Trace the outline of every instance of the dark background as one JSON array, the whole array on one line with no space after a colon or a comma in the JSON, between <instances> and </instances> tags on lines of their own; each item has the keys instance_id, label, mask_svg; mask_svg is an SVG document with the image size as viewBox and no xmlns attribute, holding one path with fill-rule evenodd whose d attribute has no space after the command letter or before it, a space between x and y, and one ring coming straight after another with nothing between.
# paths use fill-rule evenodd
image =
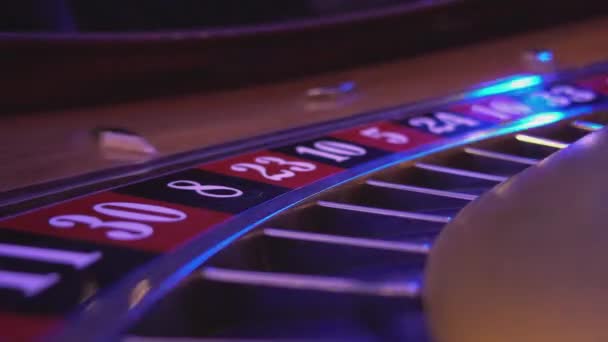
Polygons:
<instances>
[{"instance_id":1,"label":"dark background","mask_svg":"<svg viewBox=\"0 0 608 342\"><path fill-rule=\"evenodd\" d=\"M121 0L88 1L72 0L24 0L4 2L0 5L0 30L12 32L37 31L69 32L78 31L114 32L125 31L152 31L252 25L266 23L287 22L291 20L312 18L416 2L416 0L201 0L149 0L143 1Z\"/></svg>"}]
</instances>

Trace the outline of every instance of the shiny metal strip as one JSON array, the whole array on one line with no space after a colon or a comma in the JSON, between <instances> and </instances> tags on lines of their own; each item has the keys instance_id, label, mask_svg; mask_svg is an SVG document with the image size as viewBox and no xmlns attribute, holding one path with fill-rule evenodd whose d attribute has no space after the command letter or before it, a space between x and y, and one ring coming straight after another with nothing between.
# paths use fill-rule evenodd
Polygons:
<instances>
[{"instance_id":1,"label":"shiny metal strip","mask_svg":"<svg viewBox=\"0 0 608 342\"><path fill-rule=\"evenodd\" d=\"M517 134L515 137L518 141L538 145L560 149L566 148L569 144L559 141L551 139L524 134Z\"/></svg>"},{"instance_id":2,"label":"shiny metal strip","mask_svg":"<svg viewBox=\"0 0 608 342\"><path fill-rule=\"evenodd\" d=\"M404 191L414 192L426 194L443 197L453 198L466 200L471 201L477 198L479 196L471 194L448 191L415 186L408 185L389 182L380 181L371 179L366 181L366 184L373 186Z\"/></svg>"},{"instance_id":3,"label":"shiny metal strip","mask_svg":"<svg viewBox=\"0 0 608 342\"><path fill-rule=\"evenodd\" d=\"M526 119L482 130L463 136L448 137L398 154L385 156L359 165L267 201L249 209L220 224L203 234L128 274L116 285L104 292L103 300L95 300L95 310L84 310L77 316L72 316L70 323L58 328L52 338L59 340L79 340L94 338L101 340L115 339L133 324L164 295L221 249L250 231L263 222L324 191L366 174L452 148L460 147L484 139L488 139L548 124L548 121ZM395 108L387 111L371 113L340 121L331 122L276 134L197 151L185 153L185 158L162 159L164 164L146 164L136 172L147 174L132 182L154 178L181 170L198 163L231 155L237 151L248 151L282 145L314 138L326 133L362 124L382 120L404 119L404 113L425 113L434 108L441 108L452 101L458 101L480 95L469 92L429 102ZM132 306L132 289L138 286L143 279L150 284L150 290L136 306ZM561 120L587 113L591 110L585 107L577 111L565 112ZM155 171L178 162L184 164L165 172ZM542 76L548 82L557 76ZM147 171L156 173L148 177ZM102 189L112 189L105 185ZM10 205L17 203L11 199Z\"/></svg>"},{"instance_id":4,"label":"shiny metal strip","mask_svg":"<svg viewBox=\"0 0 608 342\"><path fill-rule=\"evenodd\" d=\"M431 171L467 177L480 179L493 181L498 182L502 182L508 179L508 177L477 172L460 169L442 166L424 163L416 163L415 167Z\"/></svg>"},{"instance_id":5,"label":"shiny metal strip","mask_svg":"<svg viewBox=\"0 0 608 342\"><path fill-rule=\"evenodd\" d=\"M400 252L420 254L427 254L430 250L430 245L423 243L416 243L400 242L343 236L306 232L294 231L282 229L268 228L263 228L264 235L276 238L288 239L321 243L341 245L353 247L376 249Z\"/></svg>"},{"instance_id":6,"label":"shiny metal strip","mask_svg":"<svg viewBox=\"0 0 608 342\"><path fill-rule=\"evenodd\" d=\"M576 128L590 132L596 131L601 129L605 126L603 125L598 123L587 121L580 120L576 120L572 122L571 121L571 126Z\"/></svg>"},{"instance_id":7,"label":"shiny metal strip","mask_svg":"<svg viewBox=\"0 0 608 342\"><path fill-rule=\"evenodd\" d=\"M317 205L328 208L351 211L361 212L365 213L404 218L425 221L443 223L448 223L451 219L450 217L438 215L426 214L411 212L387 209L341 203L329 201L317 201Z\"/></svg>"},{"instance_id":8,"label":"shiny metal strip","mask_svg":"<svg viewBox=\"0 0 608 342\"><path fill-rule=\"evenodd\" d=\"M366 282L358 280L344 278L282 273L253 271L237 270L209 267L205 267L199 273L205 279L219 282L234 283L247 285L276 287L300 290L314 290L328 292L349 293L381 296L402 297L412 298L417 297L420 293L420 284L412 281L408 282Z\"/></svg>"},{"instance_id":9,"label":"shiny metal strip","mask_svg":"<svg viewBox=\"0 0 608 342\"><path fill-rule=\"evenodd\" d=\"M497 152L481 149L469 147L463 148L466 153L478 156L495 159L507 161L521 164L532 165L536 165L539 161L538 159L530 158L523 157L510 154L503 153Z\"/></svg>"}]
</instances>

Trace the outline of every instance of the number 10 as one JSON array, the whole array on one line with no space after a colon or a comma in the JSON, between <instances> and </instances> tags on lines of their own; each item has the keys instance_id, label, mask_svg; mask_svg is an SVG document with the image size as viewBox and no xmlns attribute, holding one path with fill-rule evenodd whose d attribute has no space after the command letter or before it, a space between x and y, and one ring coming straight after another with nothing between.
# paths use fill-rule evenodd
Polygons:
<instances>
[{"instance_id":1,"label":"number 10","mask_svg":"<svg viewBox=\"0 0 608 342\"><path fill-rule=\"evenodd\" d=\"M313 143L314 148L303 146L296 146L296 152L301 155L305 155L307 154L322 158L329 159L339 163L346 161L356 156L362 156L366 154L366 150L364 148L351 144L334 141L329 141L324 140Z\"/></svg>"}]
</instances>

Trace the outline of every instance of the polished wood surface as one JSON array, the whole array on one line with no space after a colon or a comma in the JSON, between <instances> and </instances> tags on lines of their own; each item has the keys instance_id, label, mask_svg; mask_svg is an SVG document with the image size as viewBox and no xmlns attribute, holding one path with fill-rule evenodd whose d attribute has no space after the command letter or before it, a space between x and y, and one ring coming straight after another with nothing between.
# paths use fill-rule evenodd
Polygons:
<instances>
[{"instance_id":1,"label":"polished wood surface","mask_svg":"<svg viewBox=\"0 0 608 342\"><path fill-rule=\"evenodd\" d=\"M161 25L173 11L201 12L200 2L152 0L135 10L126 4L115 11L121 20L117 22L99 12L100 16L79 17L79 11L69 13L78 25L66 31L26 31L17 33L5 32L0 25L0 75L0 112L64 108L65 104L84 105L149 98L161 95L176 95L194 91L226 89L300 77L398 58L451 46L455 46L537 28L555 26L568 20L608 14L608 3L601 0L587 0L584 6L572 1L552 1L549 12L546 2L522 0L495 1L479 0L397 0L393 6L383 6L370 10L266 22L253 25L242 22L230 24L221 13L214 11L216 24L210 26L204 15L196 17L204 26L188 29ZM124 25L132 27L128 32L106 31L102 28L120 29ZM143 22L156 22L157 30L148 31ZM152 11L155 2L172 9ZM122 2L110 1L98 6L105 9ZM255 1L250 6L262 10L262 1ZM189 21L187 16L181 20L173 19L185 25ZM182 7L185 2L195 6L190 9ZM0 9L0 24L2 15L11 16ZM96 23L93 27L88 27L89 19ZM295 3L316 2L309 0L299 0ZM298 13L297 3L290 9ZM337 1L336 6L349 2ZM247 10L239 6L236 12ZM291 16L284 10L282 16ZM370 4L378 1L361 1Z\"/></svg>"},{"instance_id":2,"label":"polished wood surface","mask_svg":"<svg viewBox=\"0 0 608 342\"><path fill-rule=\"evenodd\" d=\"M343 117L372 110L449 94L478 83L514 73L527 71L521 60L522 51L532 48L547 48L554 51L560 67L568 68L608 59L608 18L602 18L474 45L461 47L382 64L377 64L341 72L318 75L298 80L244 88L238 90L210 92L89 108L79 108L50 112L26 113L0 116L0 192L136 162L137 158L129 160L109 156L99 149L93 131L99 127L119 127L139 133L148 139L159 151L158 157L317 122ZM355 81L358 86L356 92L341 100L320 102L307 99L305 93L308 88L334 85L346 80Z\"/></svg>"}]
</instances>

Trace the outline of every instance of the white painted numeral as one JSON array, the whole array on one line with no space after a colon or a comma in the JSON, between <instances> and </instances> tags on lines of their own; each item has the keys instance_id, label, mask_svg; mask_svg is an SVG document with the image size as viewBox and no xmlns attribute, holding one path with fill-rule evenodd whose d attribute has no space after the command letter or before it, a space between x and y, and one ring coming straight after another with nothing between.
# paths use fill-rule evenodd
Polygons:
<instances>
[{"instance_id":1,"label":"white painted numeral","mask_svg":"<svg viewBox=\"0 0 608 342\"><path fill-rule=\"evenodd\" d=\"M240 190L235 188L217 185L204 185L199 183L195 181L187 180L178 180L170 182L167 186L174 189L195 191L197 193L202 196L216 198L228 198L239 197L244 193Z\"/></svg>"},{"instance_id":2,"label":"white painted numeral","mask_svg":"<svg viewBox=\"0 0 608 342\"><path fill-rule=\"evenodd\" d=\"M493 99L487 104L473 104L472 107L473 112L487 115L499 118L499 119L506 120L511 119L511 116L522 116L532 114L532 109L527 105L521 102L513 100Z\"/></svg>"},{"instance_id":3,"label":"white painted numeral","mask_svg":"<svg viewBox=\"0 0 608 342\"><path fill-rule=\"evenodd\" d=\"M52 217L49 221L50 225L57 228L72 228L77 224L87 225L90 229L107 228L106 236L112 240L125 241L139 240L144 239L152 235L154 231L150 225L138 222L124 221L104 221L94 216L75 214L71 214ZM113 217L139 221L152 222L174 222L184 220L188 215L178 210L155 205L126 202L108 202L95 205L93 208L96 212Z\"/></svg>"},{"instance_id":4,"label":"white painted numeral","mask_svg":"<svg viewBox=\"0 0 608 342\"><path fill-rule=\"evenodd\" d=\"M153 228L146 224L136 222L122 221L103 221L97 217L85 215L63 215L54 217L49 220L49 224L56 228L72 228L78 223L85 225L92 229L105 228L109 229L106 233L107 237L113 240L124 241L140 240L148 237L153 234Z\"/></svg>"},{"instance_id":5,"label":"white painted numeral","mask_svg":"<svg viewBox=\"0 0 608 342\"><path fill-rule=\"evenodd\" d=\"M515 115L527 115L532 113L532 109L524 103L514 100L510 100L492 99L489 104L492 108L501 112L510 114Z\"/></svg>"},{"instance_id":6,"label":"white painted numeral","mask_svg":"<svg viewBox=\"0 0 608 342\"><path fill-rule=\"evenodd\" d=\"M40 274L19 272L0 270L0 288L7 288L20 291L27 297L32 297L37 295L56 284L60 280L60 276L56 273Z\"/></svg>"},{"instance_id":7,"label":"white painted numeral","mask_svg":"<svg viewBox=\"0 0 608 342\"><path fill-rule=\"evenodd\" d=\"M558 108L566 107L574 103L586 103L595 100L596 94L591 91L566 85L559 85L551 88L547 91L542 91L536 92L531 95L532 97L541 98L548 106Z\"/></svg>"},{"instance_id":8,"label":"white painted numeral","mask_svg":"<svg viewBox=\"0 0 608 342\"><path fill-rule=\"evenodd\" d=\"M0 256L14 258L66 265L74 267L76 269L82 269L86 268L100 259L102 256L101 252L96 251L90 252L78 252L62 250L47 248L16 245L10 244L0 243Z\"/></svg>"},{"instance_id":9,"label":"white painted numeral","mask_svg":"<svg viewBox=\"0 0 608 342\"><path fill-rule=\"evenodd\" d=\"M93 264L102 258L102 253L98 251L86 252L78 252L47 248L0 243L0 256L5 257L55 264L67 265L79 270L86 268ZM21 291L27 297L35 296L39 294L59 282L61 278L57 273L39 274L4 270L0 270L0 288L8 288Z\"/></svg>"},{"instance_id":10,"label":"white painted numeral","mask_svg":"<svg viewBox=\"0 0 608 342\"><path fill-rule=\"evenodd\" d=\"M572 102L579 103L583 103L590 102L595 100L596 96L593 92L588 90L566 85L558 85L551 88L550 92L555 95L563 95L568 97Z\"/></svg>"},{"instance_id":11,"label":"white painted numeral","mask_svg":"<svg viewBox=\"0 0 608 342\"><path fill-rule=\"evenodd\" d=\"M542 91L531 94L532 97L542 99L545 104L550 107L560 108L569 106L572 103L568 97L560 95L556 95L549 92L543 91Z\"/></svg>"},{"instance_id":12,"label":"white painted numeral","mask_svg":"<svg viewBox=\"0 0 608 342\"><path fill-rule=\"evenodd\" d=\"M313 171L317 168L313 163L293 161L288 161L281 158L269 156L260 156L255 159L255 163L239 163L231 166L231 170L239 172L245 172L252 170L257 172L267 179L275 181L281 181L287 178L295 177L297 172L308 172ZM270 173L264 165L270 165L275 164L280 166L284 166L286 167L281 169L276 173Z\"/></svg>"},{"instance_id":13,"label":"white painted numeral","mask_svg":"<svg viewBox=\"0 0 608 342\"><path fill-rule=\"evenodd\" d=\"M306 146L296 146L296 152L301 155L305 155L307 154L322 158L333 160L338 163L346 161L356 156L364 156L367 152L364 148L351 144L334 141L328 141L324 140L313 143L314 149Z\"/></svg>"},{"instance_id":14,"label":"white painted numeral","mask_svg":"<svg viewBox=\"0 0 608 342\"><path fill-rule=\"evenodd\" d=\"M471 118L464 117L445 112L438 112L433 114L434 118L428 117L418 117L412 118L407 122L415 127L426 127L431 133L438 134L446 134L454 131L461 126L474 127L478 126L480 122Z\"/></svg>"},{"instance_id":15,"label":"white painted numeral","mask_svg":"<svg viewBox=\"0 0 608 342\"><path fill-rule=\"evenodd\" d=\"M383 140L389 144L393 144L400 145L409 143L409 139L406 135L394 132L388 131L382 131L377 127L372 127L368 128L358 131L361 135L366 137L378 140Z\"/></svg>"},{"instance_id":16,"label":"white painted numeral","mask_svg":"<svg viewBox=\"0 0 608 342\"><path fill-rule=\"evenodd\" d=\"M154 222L173 222L180 221L186 218L186 214L178 210L155 205L125 202L108 202L95 205L93 208L96 212L114 217L137 221Z\"/></svg>"}]
</instances>

